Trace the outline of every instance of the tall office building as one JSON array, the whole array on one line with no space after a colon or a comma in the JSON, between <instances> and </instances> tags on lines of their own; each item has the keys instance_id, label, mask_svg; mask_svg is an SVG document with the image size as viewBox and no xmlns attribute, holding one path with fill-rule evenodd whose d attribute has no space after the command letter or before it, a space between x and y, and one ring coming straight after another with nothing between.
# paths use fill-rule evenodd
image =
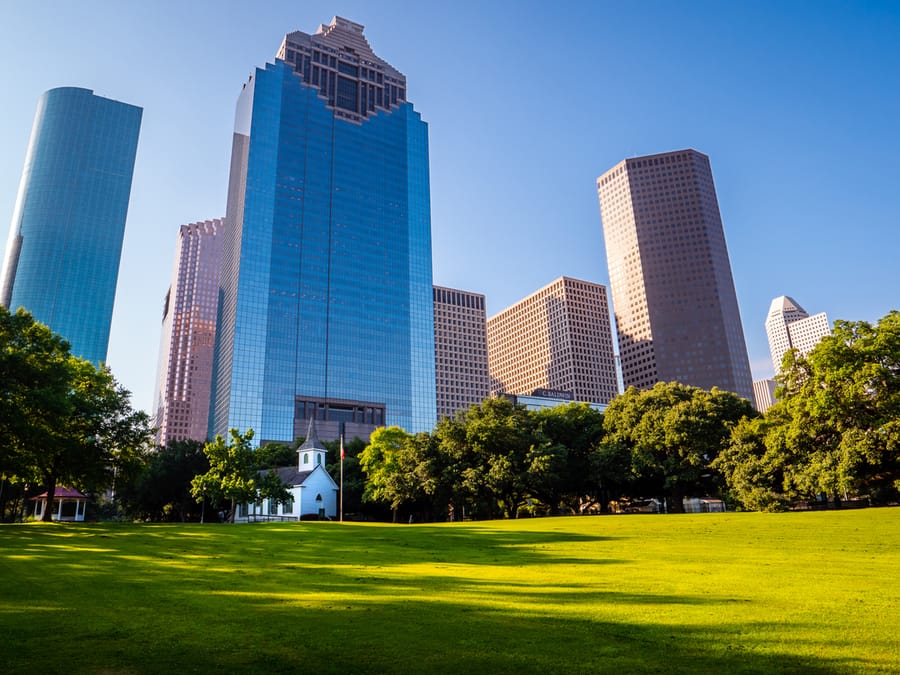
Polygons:
<instances>
[{"instance_id":1,"label":"tall office building","mask_svg":"<svg viewBox=\"0 0 900 675\"><path fill-rule=\"evenodd\" d=\"M825 312L811 316L794 300L787 296L780 296L772 300L765 325L775 374L780 371L785 353L791 349L797 349L801 356L808 354L824 336L831 335L831 329Z\"/></svg>"},{"instance_id":2,"label":"tall office building","mask_svg":"<svg viewBox=\"0 0 900 675\"><path fill-rule=\"evenodd\" d=\"M165 295L156 394L156 414L157 440L161 445L171 440L191 439L205 442L208 432L214 348L221 263L223 219L214 219L180 226L176 247L175 264L171 285Z\"/></svg>"},{"instance_id":3,"label":"tall office building","mask_svg":"<svg viewBox=\"0 0 900 675\"><path fill-rule=\"evenodd\" d=\"M11 225L0 284L0 302L14 312L20 305L71 343L72 353L98 364L106 360L115 293L142 112L142 108L98 96L88 89L67 87L48 90L39 101Z\"/></svg>"},{"instance_id":4,"label":"tall office building","mask_svg":"<svg viewBox=\"0 0 900 675\"><path fill-rule=\"evenodd\" d=\"M754 406L758 412L765 413L774 403L776 399L775 394L777 386L777 381L770 379L759 380L753 381L754 399Z\"/></svg>"},{"instance_id":5,"label":"tall office building","mask_svg":"<svg viewBox=\"0 0 900 675\"><path fill-rule=\"evenodd\" d=\"M457 412L482 401L490 395L488 371L485 297L481 294L436 286L433 291L434 309L436 392L438 417L451 417Z\"/></svg>"},{"instance_id":6,"label":"tall office building","mask_svg":"<svg viewBox=\"0 0 900 675\"><path fill-rule=\"evenodd\" d=\"M605 287L595 283L562 277L487 320L488 364L494 393L553 396L594 403L608 403L618 392L617 380L608 302Z\"/></svg>"},{"instance_id":7,"label":"tall office building","mask_svg":"<svg viewBox=\"0 0 900 675\"><path fill-rule=\"evenodd\" d=\"M625 387L649 388L659 381L674 381L706 389L718 387L753 401L752 380L726 244L708 157L692 149L624 160L598 178L597 182L618 336L622 373Z\"/></svg>"},{"instance_id":8,"label":"tall office building","mask_svg":"<svg viewBox=\"0 0 900 675\"><path fill-rule=\"evenodd\" d=\"M291 440L306 433L309 417L316 416L322 438L360 424L368 430L379 424L398 425L411 432L432 430L436 419L427 125L407 100L406 77L372 51L359 24L337 17L312 35L297 31L286 36L274 62L256 70L245 85L237 103L223 253L222 302L217 339L213 433L225 433L230 427L255 429L255 442Z\"/></svg>"}]
</instances>

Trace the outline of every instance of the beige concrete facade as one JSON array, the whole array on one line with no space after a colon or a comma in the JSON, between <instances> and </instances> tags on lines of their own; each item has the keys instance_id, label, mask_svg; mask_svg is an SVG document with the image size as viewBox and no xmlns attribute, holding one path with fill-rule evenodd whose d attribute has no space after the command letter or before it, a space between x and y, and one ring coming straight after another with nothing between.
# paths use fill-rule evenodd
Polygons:
<instances>
[{"instance_id":1,"label":"beige concrete facade","mask_svg":"<svg viewBox=\"0 0 900 675\"><path fill-rule=\"evenodd\" d=\"M758 412L765 413L767 409L773 405L775 401L775 391L777 387L777 381L770 379L757 380L753 382L754 398L754 406Z\"/></svg>"},{"instance_id":2,"label":"beige concrete facade","mask_svg":"<svg viewBox=\"0 0 900 675\"><path fill-rule=\"evenodd\" d=\"M165 299L156 390L156 412L157 440L161 445L170 440L192 439L203 442L207 439L222 246L223 219L214 219L180 226L178 237L173 278Z\"/></svg>"},{"instance_id":3,"label":"beige concrete facade","mask_svg":"<svg viewBox=\"0 0 900 675\"><path fill-rule=\"evenodd\" d=\"M794 300L787 296L780 296L772 301L765 325L768 338L774 371L776 375L780 370L784 356L790 349L797 349L802 357L808 354L823 337L832 334L826 313L821 313L811 316Z\"/></svg>"},{"instance_id":4,"label":"beige concrete facade","mask_svg":"<svg viewBox=\"0 0 900 675\"><path fill-rule=\"evenodd\" d=\"M619 392L615 364L608 301L605 287L595 283L562 277L487 320L488 361L492 392L496 394L531 394L536 390L542 389L568 393L577 401L607 403Z\"/></svg>"},{"instance_id":5,"label":"beige concrete facade","mask_svg":"<svg viewBox=\"0 0 900 675\"><path fill-rule=\"evenodd\" d=\"M467 409L469 405L479 403L490 395L488 372L485 295L443 287L434 286L435 365L437 417L451 417L458 411Z\"/></svg>"},{"instance_id":6,"label":"beige concrete facade","mask_svg":"<svg viewBox=\"0 0 900 675\"><path fill-rule=\"evenodd\" d=\"M624 387L651 388L657 381L674 381L706 389L716 386L753 401L751 374L726 244L708 156L691 149L624 160L598 178L597 183L618 337Z\"/></svg>"}]
</instances>

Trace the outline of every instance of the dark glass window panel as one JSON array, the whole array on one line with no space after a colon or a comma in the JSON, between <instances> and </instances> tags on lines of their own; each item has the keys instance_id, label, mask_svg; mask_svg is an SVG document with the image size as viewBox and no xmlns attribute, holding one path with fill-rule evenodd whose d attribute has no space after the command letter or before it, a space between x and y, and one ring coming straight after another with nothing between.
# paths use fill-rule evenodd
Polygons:
<instances>
[{"instance_id":1,"label":"dark glass window panel","mask_svg":"<svg viewBox=\"0 0 900 675\"><path fill-rule=\"evenodd\" d=\"M358 89L356 81L343 77L338 77L338 84L336 102L337 107L350 111L357 112L358 96Z\"/></svg>"},{"instance_id":2,"label":"dark glass window panel","mask_svg":"<svg viewBox=\"0 0 900 675\"><path fill-rule=\"evenodd\" d=\"M349 75L355 78L359 76L359 70L357 66L342 61L338 63L338 71L346 75Z\"/></svg>"},{"instance_id":3,"label":"dark glass window panel","mask_svg":"<svg viewBox=\"0 0 900 675\"><path fill-rule=\"evenodd\" d=\"M354 408L351 406L338 406L334 404L331 404L328 413L328 417L329 421L350 422L354 422Z\"/></svg>"}]
</instances>

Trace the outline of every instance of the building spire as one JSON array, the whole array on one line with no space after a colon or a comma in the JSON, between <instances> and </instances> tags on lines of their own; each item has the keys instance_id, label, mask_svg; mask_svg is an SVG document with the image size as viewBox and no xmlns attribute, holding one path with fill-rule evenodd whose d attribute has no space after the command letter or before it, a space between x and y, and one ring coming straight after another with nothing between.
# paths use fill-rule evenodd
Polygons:
<instances>
[{"instance_id":1,"label":"building spire","mask_svg":"<svg viewBox=\"0 0 900 675\"><path fill-rule=\"evenodd\" d=\"M315 421L315 417L311 417L309 423L307 434L304 443L297 449L300 451L313 449L320 450L325 450L325 449L318 437Z\"/></svg>"},{"instance_id":2,"label":"building spire","mask_svg":"<svg viewBox=\"0 0 900 675\"><path fill-rule=\"evenodd\" d=\"M300 471L309 471L314 469L319 466L325 467L326 459L327 449L318 438L315 421L315 417L310 418L306 439L298 449L298 467Z\"/></svg>"}]
</instances>

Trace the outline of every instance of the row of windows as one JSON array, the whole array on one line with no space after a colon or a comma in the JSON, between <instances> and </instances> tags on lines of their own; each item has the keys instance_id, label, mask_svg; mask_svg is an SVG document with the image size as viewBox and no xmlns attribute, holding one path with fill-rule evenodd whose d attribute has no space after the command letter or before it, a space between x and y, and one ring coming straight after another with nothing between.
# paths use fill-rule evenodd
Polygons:
<instances>
[{"instance_id":1,"label":"row of windows","mask_svg":"<svg viewBox=\"0 0 900 675\"><path fill-rule=\"evenodd\" d=\"M485 299L483 295L476 295L444 288L434 287L433 294L435 303L441 303L447 305L454 305L472 309L485 310Z\"/></svg>"}]
</instances>

